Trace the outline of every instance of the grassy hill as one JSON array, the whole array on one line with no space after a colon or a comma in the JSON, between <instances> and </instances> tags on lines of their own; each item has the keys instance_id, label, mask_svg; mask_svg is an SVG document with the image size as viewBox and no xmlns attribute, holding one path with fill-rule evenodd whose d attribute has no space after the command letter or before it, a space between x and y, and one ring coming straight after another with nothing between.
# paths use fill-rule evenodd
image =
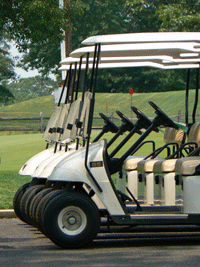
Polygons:
<instances>
[{"instance_id":1,"label":"grassy hill","mask_svg":"<svg viewBox=\"0 0 200 267\"><path fill-rule=\"evenodd\" d=\"M148 104L148 100L152 100L165 112L170 116L176 115L179 108L181 111L181 113L185 113L185 91L177 91L173 92L169 92L147 93L137 94L133 94L132 100L132 104L138 108L143 112L149 117L153 117L155 114L153 108ZM44 97L40 97L26 101L11 105L0 108L0 117L39 117L40 112L43 112L43 116L50 116L53 109L54 104L54 100L53 96L46 96ZM131 112L130 108L131 104L131 98L129 93L96 93L95 108L95 116L98 116L99 111L109 115L112 110L114 112L118 109L129 117L131 116ZM192 113L192 109L194 101L194 90L190 90L189 101L189 113ZM200 113L200 106L197 111L197 113Z\"/></svg>"},{"instance_id":2,"label":"grassy hill","mask_svg":"<svg viewBox=\"0 0 200 267\"><path fill-rule=\"evenodd\" d=\"M3 107L0 108L0 117L39 117L40 112L43 112L44 116L50 116L51 113L54 105L54 97L50 95L51 96L48 96L40 97L25 101L10 105Z\"/></svg>"}]
</instances>

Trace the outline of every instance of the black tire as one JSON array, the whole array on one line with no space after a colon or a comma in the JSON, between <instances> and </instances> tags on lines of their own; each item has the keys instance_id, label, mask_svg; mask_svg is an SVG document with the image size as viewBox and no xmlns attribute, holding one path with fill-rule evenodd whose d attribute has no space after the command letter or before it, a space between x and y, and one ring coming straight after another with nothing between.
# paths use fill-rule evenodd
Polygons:
<instances>
[{"instance_id":1,"label":"black tire","mask_svg":"<svg viewBox=\"0 0 200 267\"><path fill-rule=\"evenodd\" d=\"M35 216L36 222L36 226L38 229L39 230L43 233L47 235L44 231L46 230L44 228L43 230L42 221L42 215L46 206L53 198L57 196L63 192L63 190L54 190L52 191L42 198L37 207L36 212L36 218Z\"/></svg>"},{"instance_id":2,"label":"black tire","mask_svg":"<svg viewBox=\"0 0 200 267\"><path fill-rule=\"evenodd\" d=\"M43 197L44 197L50 192L54 189L52 188L46 188L42 190L38 193L38 194L34 196L30 204L29 215L29 217L31 221L31 225L35 226L36 227L37 227L36 216L36 214L37 208L39 204Z\"/></svg>"},{"instance_id":3,"label":"black tire","mask_svg":"<svg viewBox=\"0 0 200 267\"><path fill-rule=\"evenodd\" d=\"M35 185L33 186L32 186L28 189L27 189L22 198L20 204L20 210L24 220L26 223L31 225L31 222L29 216L29 209L32 198L40 191L44 188L44 185Z\"/></svg>"},{"instance_id":4,"label":"black tire","mask_svg":"<svg viewBox=\"0 0 200 267\"><path fill-rule=\"evenodd\" d=\"M13 201L13 208L17 217L24 222L25 222L20 210L20 203L23 196L26 191L29 187L30 186L30 182L28 183L27 183L21 186L17 191L14 196Z\"/></svg>"},{"instance_id":5,"label":"black tire","mask_svg":"<svg viewBox=\"0 0 200 267\"><path fill-rule=\"evenodd\" d=\"M91 199L87 196L78 192L66 192L59 195L51 200L46 207L42 216L42 223L44 228L52 242L59 246L63 248L76 248L85 246L95 238L99 230L100 226L100 215L99 211L97 207Z\"/></svg>"}]
</instances>

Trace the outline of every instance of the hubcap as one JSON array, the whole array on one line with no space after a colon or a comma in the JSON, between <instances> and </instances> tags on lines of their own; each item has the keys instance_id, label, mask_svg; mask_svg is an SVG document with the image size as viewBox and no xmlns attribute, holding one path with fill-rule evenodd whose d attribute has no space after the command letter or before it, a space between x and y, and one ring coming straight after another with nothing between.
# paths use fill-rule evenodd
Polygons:
<instances>
[{"instance_id":1,"label":"hubcap","mask_svg":"<svg viewBox=\"0 0 200 267\"><path fill-rule=\"evenodd\" d=\"M71 225L74 225L76 222L76 218L74 217L72 217L68 219L68 223Z\"/></svg>"},{"instance_id":2,"label":"hubcap","mask_svg":"<svg viewBox=\"0 0 200 267\"><path fill-rule=\"evenodd\" d=\"M58 225L61 231L66 234L69 235L76 235L81 233L85 228L87 223L87 219L86 215L83 211L83 210L78 207L74 206L70 206L68 207L67 207L62 210L61 211L58 216Z\"/></svg>"}]
</instances>

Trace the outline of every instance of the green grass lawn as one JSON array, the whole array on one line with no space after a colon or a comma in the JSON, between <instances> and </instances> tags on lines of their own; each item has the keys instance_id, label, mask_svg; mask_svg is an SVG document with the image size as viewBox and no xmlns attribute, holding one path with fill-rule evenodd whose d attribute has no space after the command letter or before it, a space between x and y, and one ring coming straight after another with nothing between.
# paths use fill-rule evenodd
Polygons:
<instances>
[{"instance_id":1,"label":"green grass lawn","mask_svg":"<svg viewBox=\"0 0 200 267\"><path fill-rule=\"evenodd\" d=\"M18 172L22 165L31 157L45 148L46 143L42 138L42 134L19 134L17 135L10 135L0 136L0 155L1 159L0 180L0 209L12 208L12 200L15 193L19 187L25 183L30 181L32 179L30 177L20 176ZM153 133L147 138L150 139L156 140L157 145L160 146L163 142L163 133ZM139 136L135 135L120 151L116 156L117 158L124 153L127 149ZM147 155L152 149L148 146L144 146L137 154ZM109 152L122 140L123 136L119 136L121 137L109 148ZM108 141L113 135L109 133L104 136ZM91 140L98 134L98 131L93 131Z\"/></svg>"},{"instance_id":2,"label":"green grass lawn","mask_svg":"<svg viewBox=\"0 0 200 267\"><path fill-rule=\"evenodd\" d=\"M42 138L42 134L19 134L17 135L8 135L0 136L0 155L1 159L0 170L0 209L12 208L12 200L15 193L18 188L23 184L30 181L30 177L25 177L18 175L18 172L21 167L29 158L45 148L45 142Z\"/></svg>"}]
</instances>

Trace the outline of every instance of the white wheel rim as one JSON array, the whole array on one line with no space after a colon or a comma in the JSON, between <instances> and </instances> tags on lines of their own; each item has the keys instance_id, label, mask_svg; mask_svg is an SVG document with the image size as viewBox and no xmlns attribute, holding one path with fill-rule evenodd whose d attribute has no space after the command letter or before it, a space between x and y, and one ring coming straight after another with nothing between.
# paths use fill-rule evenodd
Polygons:
<instances>
[{"instance_id":1,"label":"white wheel rim","mask_svg":"<svg viewBox=\"0 0 200 267\"><path fill-rule=\"evenodd\" d=\"M61 231L66 234L72 236L74 236L80 234L85 228L87 223L87 219L86 215L83 211L83 210L78 207L74 206L70 206L61 210L61 211L58 216L58 225Z\"/></svg>"}]
</instances>

